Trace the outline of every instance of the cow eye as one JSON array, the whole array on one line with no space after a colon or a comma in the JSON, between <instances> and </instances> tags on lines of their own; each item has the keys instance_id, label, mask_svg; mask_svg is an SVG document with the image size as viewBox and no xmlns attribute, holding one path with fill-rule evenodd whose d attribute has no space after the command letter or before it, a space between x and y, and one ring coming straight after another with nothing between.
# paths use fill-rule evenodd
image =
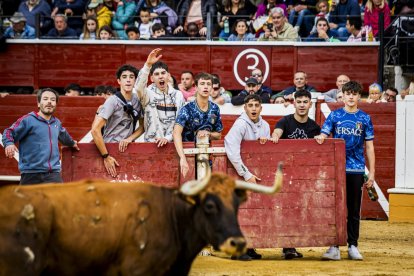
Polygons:
<instances>
[{"instance_id":1,"label":"cow eye","mask_svg":"<svg viewBox=\"0 0 414 276\"><path fill-rule=\"evenodd\" d=\"M217 207L215 203L216 202L214 202L210 200L208 201L204 204L204 209L207 214L213 214L217 212Z\"/></svg>"}]
</instances>

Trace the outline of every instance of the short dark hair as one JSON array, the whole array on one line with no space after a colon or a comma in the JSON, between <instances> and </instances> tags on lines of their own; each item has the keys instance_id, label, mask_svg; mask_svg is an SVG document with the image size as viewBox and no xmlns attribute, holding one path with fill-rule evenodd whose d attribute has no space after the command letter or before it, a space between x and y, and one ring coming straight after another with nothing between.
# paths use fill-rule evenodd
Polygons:
<instances>
[{"instance_id":1,"label":"short dark hair","mask_svg":"<svg viewBox=\"0 0 414 276\"><path fill-rule=\"evenodd\" d=\"M138 14L140 14L142 12L146 12L150 13L150 9L146 7L142 7L139 12Z\"/></svg>"},{"instance_id":2,"label":"short dark hair","mask_svg":"<svg viewBox=\"0 0 414 276\"><path fill-rule=\"evenodd\" d=\"M126 35L127 34L130 32L135 32L136 34L140 34L140 32L138 28L134 26L132 26L128 27L125 31Z\"/></svg>"},{"instance_id":3,"label":"short dark hair","mask_svg":"<svg viewBox=\"0 0 414 276\"><path fill-rule=\"evenodd\" d=\"M165 26L161 23L157 23L153 24L152 28L152 32L155 33L157 31L161 30L165 30Z\"/></svg>"},{"instance_id":4,"label":"short dark hair","mask_svg":"<svg viewBox=\"0 0 414 276\"><path fill-rule=\"evenodd\" d=\"M398 90L394 87L390 87L386 89L389 90L390 90L394 92L398 95Z\"/></svg>"},{"instance_id":5,"label":"short dark hair","mask_svg":"<svg viewBox=\"0 0 414 276\"><path fill-rule=\"evenodd\" d=\"M318 18L316 22L316 27L317 25L320 21L324 21L327 25L328 26L328 30L329 32L330 28L328 20L324 17L319 17L321 18Z\"/></svg>"},{"instance_id":6,"label":"short dark hair","mask_svg":"<svg viewBox=\"0 0 414 276\"><path fill-rule=\"evenodd\" d=\"M51 88L42 88L44 89L39 89L37 93L37 102L40 103L42 96L43 93L46 92L51 92L55 94L56 98L56 102L58 102L59 98L59 93L55 90Z\"/></svg>"},{"instance_id":7,"label":"short dark hair","mask_svg":"<svg viewBox=\"0 0 414 276\"><path fill-rule=\"evenodd\" d=\"M252 100L254 101L258 101L261 105L262 101L259 95L255 94L251 94L247 95L244 99L244 104L246 104L250 101Z\"/></svg>"},{"instance_id":8,"label":"short dark hair","mask_svg":"<svg viewBox=\"0 0 414 276\"><path fill-rule=\"evenodd\" d=\"M192 71L188 70L185 70L181 72L181 75L186 73L189 74L194 78L194 75Z\"/></svg>"},{"instance_id":9,"label":"short dark hair","mask_svg":"<svg viewBox=\"0 0 414 276\"><path fill-rule=\"evenodd\" d=\"M213 76L212 83L212 84L216 84L221 85L221 83L219 77L216 75L211 75Z\"/></svg>"},{"instance_id":10,"label":"short dark hair","mask_svg":"<svg viewBox=\"0 0 414 276\"><path fill-rule=\"evenodd\" d=\"M355 81L349 81L343 85L342 90L344 93L347 92L352 92L360 94L362 93L363 89L361 84Z\"/></svg>"},{"instance_id":11,"label":"short dark hair","mask_svg":"<svg viewBox=\"0 0 414 276\"><path fill-rule=\"evenodd\" d=\"M104 85L97 85L96 87L95 85L94 94L94 95L105 94L106 92L106 88L108 88Z\"/></svg>"},{"instance_id":12,"label":"short dark hair","mask_svg":"<svg viewBox=\"0 0 414 276\"><path fill-rule=\"evenodd\" d=\"M312 99L312 97L311 93L307 90L299 90L294 93L294 97L295 99L301 97L309 97L307 98Z\"/></svg>"},{"instance_id":13,"label":"short dark hair","mask_svg":"<svg viewBox=\"0 0 414 276\"><path fill-rule=\"evenodd\" d=\"M64 89L64 91L65 93L69 91L70 90L74 90L79 92L79 94L82 90L80 85L76 83L69 83Z\"/></svg>"},{"instance_id":14,"label":"short dark hair","mask_svg":"<svg viewBox=\"0 0 414 276\"><path fill-rule=\"evenodd\" d=\"M155 63L154 63L151 68L150 71L150 75L152 75L156 69L164 69L168 72L169 72L168 65L163 62L159 61Z\"/></svg>"},{"instance_id":15,"label":"short dark hair","mask_svg":"<svg viewBox=\"0 0 414 276\"><path fill-rule=\"evenodd\" d=\"M361 30L362 26L362 21L361 16L357 16L353 15L354 16L347 16L347 20L349 21L349 25L352 26L357 30Z\"/></svg>"},{"instance_id":16,"label":"short dark hair","mask_svg":"<svg viewBox=\"0 0 414 276\"><path fill-rule=\"evenodd\" d=\"M198 82L200 79L205 80L211 80L213 83L213 76L211 74L203 72L199 73L195 76L195 84L198 85Z\"/></svg>"},{"instance_id":17,"label":"short dark hair","mask_svg":"<svg viewBox=\"0 0 414 276\"><path fill-rule=\"evenodd\" d=\"M125 64L118 68L118 69L116 73L117 80L118 78L119 80L121 76L124 71L130 71L134 73L135 78L137 78L139 71L137 68L129 64Z\"/></svg>"}]
</instances>

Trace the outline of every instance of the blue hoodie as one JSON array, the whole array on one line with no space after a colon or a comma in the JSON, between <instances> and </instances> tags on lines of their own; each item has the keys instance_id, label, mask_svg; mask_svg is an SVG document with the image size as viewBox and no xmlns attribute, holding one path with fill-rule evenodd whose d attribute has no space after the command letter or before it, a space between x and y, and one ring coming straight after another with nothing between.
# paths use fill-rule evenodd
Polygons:
<instances>
[{"instance_id":1,"label":"blue hoodie","mask_svg":"<svg viewBox=\"0 0 414 276\"><path fill-rule=\"evenodd\" d=\"M2 139L4 147L19 143L19 169L21 173L60 172L61 168L60 161L60 157L58 141L67 146L73 146L75 142L57 118L52 116L50 120L48 121L41 117L36 112L32 112L20 118L10 127L4 130Z\"/></svg>"}]
</instances>

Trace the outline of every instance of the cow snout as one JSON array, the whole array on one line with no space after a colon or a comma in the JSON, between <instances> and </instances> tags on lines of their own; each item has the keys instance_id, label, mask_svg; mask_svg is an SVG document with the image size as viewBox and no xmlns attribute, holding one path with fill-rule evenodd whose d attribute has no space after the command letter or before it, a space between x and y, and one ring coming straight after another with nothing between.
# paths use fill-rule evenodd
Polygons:
<instances>
[{"instance_id":1,"label":"cow snout","mask_svg":"<svg viewBox=\"0 0 414 276\"><path fill-rule=\"evenodd\" d=\"M235 255L237 256L243 254L246 250L246 240L242 237L230 237L221 245L219 249L223 252L231 255Z\"/></svg>"}]
</instances>

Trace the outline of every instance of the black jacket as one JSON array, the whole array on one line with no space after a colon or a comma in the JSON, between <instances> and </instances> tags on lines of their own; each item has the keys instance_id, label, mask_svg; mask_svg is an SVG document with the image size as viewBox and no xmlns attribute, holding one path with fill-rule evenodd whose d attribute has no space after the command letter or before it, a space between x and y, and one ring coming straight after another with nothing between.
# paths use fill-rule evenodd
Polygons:
<instances>
[{"instance_id":1,"label":"black jacket","mask_svg":"<svg viewBox=\"0 0 414 276\"><path fill-rule=\"evenodd\" d=\"M218 20L217 19L217 11L216 4L214 0L201 0L201 2L202 16L204 25L206 25L207 19L207 13L210 12L210 13L213 17L213 22ZM178 5L178 25L180 26L184 26L185 21L189 11L192 0L182 0Z\"/></svg>"},{"instance_id":2,"label":"black jacket","mask_svg":"<svg viewBox=\"0 0 414 276\"><path fill-rule=\"evenodd\" d=\"M249 93L245 90L243 90L237 95L233 97L232 96L231 103L234 105L243 105L245 97L249 95ZM262 103L270 103L270 93L268 92L266 92L261 89L259 89L255 94L259 95L262 101Z\"/></svg>"}]
</instances>

